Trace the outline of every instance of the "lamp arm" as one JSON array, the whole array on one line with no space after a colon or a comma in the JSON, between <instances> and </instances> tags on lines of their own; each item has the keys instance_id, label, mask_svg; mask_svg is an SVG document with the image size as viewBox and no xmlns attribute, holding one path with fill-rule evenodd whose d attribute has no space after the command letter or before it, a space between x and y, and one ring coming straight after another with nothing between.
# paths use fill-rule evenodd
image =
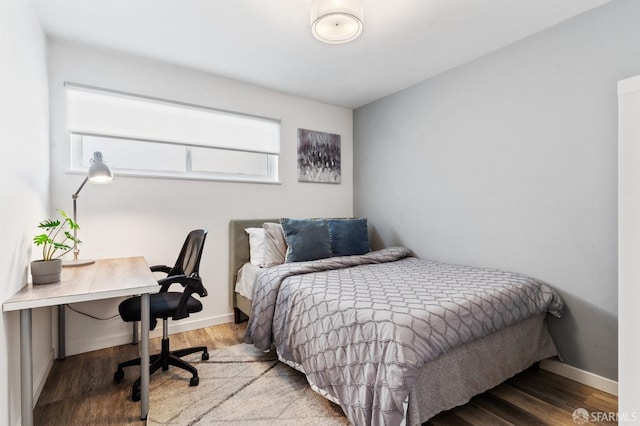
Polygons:
<instances>
[{"instance_id":1,"label":"lamp arm","mask_svg":"<svg viewBox=\"0 0 640 426\"><path fill-rule=\"evenodd\" d=\"M77 190L72 196L73 200L77 199L80 192L88 181L88 175L83 181L82 183ZM74 219L75 221L75 216Z\"/></svg>"},{"instance_id":2,"label":"lamp arm","mask_svg":"<svg viewBox=\"0 0 640 426\"><path fill-rule=\"evenodd\" d=\"M88 181L88 176L87 176L74 194L72 194L73 204L73 220L77 225L77 199L80 192ZM74 245L73 249L74 261L78 260L79 251L77 241L77 227L75 227L73 231L74 235Z\"/></svg>"}]
</instances>

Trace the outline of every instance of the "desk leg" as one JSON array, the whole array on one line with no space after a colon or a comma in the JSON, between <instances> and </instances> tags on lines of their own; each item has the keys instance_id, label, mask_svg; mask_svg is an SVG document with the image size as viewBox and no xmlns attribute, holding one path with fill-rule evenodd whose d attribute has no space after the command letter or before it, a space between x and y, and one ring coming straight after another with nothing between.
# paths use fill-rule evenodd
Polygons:
<instances>
[{"instance_id":1,"label":"desk leg","mask_svg":"<svg viewBox=\"0 0 640 426\"><path fill-rule=\"evenodd\" d=\"M32 312L29 308L20 310L20 358L21 380L21 413L23 426L33 426L33 383L32 360Z\"/></svg>"},{"instance_id":2,"label":"desk leg","mask_svg":"<svg viewBox=\"0 0 640 426\"><path fill-rule=\"evenodd\" d=\"M66 355L65 342L66 341L65 336L66 329L65 310L65 305L63 304L57 306L58 322L58 360L64 360Z\"/></svg>"},{"instance_id":3,"label":"desk leg","mask_svg":"<svg viewBox=\"0 0 640 426\"><path fill-rule=\"evenodd\" d=\"M141 365L140 363L141 373L140 375L141 379L141 419L146 421L149 410L149 356L149 341L150 319L150 293L141 294Z\"/></svg>"}]
</instances>

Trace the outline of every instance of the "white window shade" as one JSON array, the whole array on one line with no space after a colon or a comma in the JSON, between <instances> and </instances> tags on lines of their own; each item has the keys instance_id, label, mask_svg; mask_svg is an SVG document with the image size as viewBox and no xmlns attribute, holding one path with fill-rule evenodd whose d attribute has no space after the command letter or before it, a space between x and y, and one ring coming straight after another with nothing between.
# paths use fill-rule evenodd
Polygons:
<instances>
[{"instance_id":1,"label":"white window shade","mask_svg":"<svg viewBox=\"0 0 640 426\"><path fill-rule=\"evenodd\" d=\"M280 138L280 126L277 120L221 111L205 108L99 91L89 90L67 85L68 103L68 128L73 132L99 134L150 140L167 141L193 145L275 154L279 154Z\"/></svg>"},{"instance_id":2,"label":"white window shade","mask_svg":"<svg viewBox=\"0 0 640 426\"><path fill-rule=\"evenodd\" d=\"M112 169L119 175L181 179L195 179L266 183L278 183L278 160L280 148L280 124L279 120L219 110L211 108L69 83L65 83L67 90L67 125L70 137L71 171L85 172L93 152L101 151Z\"/></svg>"}]
</instances>

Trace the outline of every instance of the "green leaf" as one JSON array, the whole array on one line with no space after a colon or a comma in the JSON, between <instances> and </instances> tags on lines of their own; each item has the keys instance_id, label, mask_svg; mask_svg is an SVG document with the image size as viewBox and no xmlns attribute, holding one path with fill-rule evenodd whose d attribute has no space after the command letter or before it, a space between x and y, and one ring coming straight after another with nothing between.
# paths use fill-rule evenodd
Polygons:
<instances>
[{"instance_id":1,"label":"green leaf","mask_svg":"<svg viewBox=\"0 0 640 426\"><path fill-rule=\"evenodd\" d=\"M42 235L38 235L33 238L34 243L39 246L45 244L53 242L49 239L49 238L47 234L40 234Z\"/></svg>"},{"instance_id":2,"label":"green leaf","mask_svg":"<svg viewBox=\"0 0 640 426\"><path fill-rule=\"evenodd\" d=\"M81 240L80 240L72 235L70 232L66 231L65 230L65 234L66 238L70 240L79 244L81 243Z\"/></svg>"},{"instance_id":3,"label":"green leaf","mask_svg":"<svg viewBox=\"0 0 640 426\"><path fill-rule=\"evenodd\" d=\"M54 229L59 226L61 224L60 220L54 220L48 219L46 220L41 222L38 226L40 228L48 230Z\"/></svg>"},{"instance_id":4,"label":"green leaf","mask_svg":"<svg viewBox=\"0 0 640 426\"><path fill-rule=\"evenodd\" d=\"M74 230L75 229L79 229L79 225L62 210L58 209L59 214L64 218L65 222L67 222L70 228L70 229Z\"/></svg>"},{"instance_id":5,"label":"green leaf","mask_svg":"<svg viewBox=\"0 0 640 426\"><path fill-rule=\"evenodd\" d=\"M72 247L63 243L56 242L52 242L53 247L55 248L54 252L59 249L67 250L72 248Z\"/></svg>"}]
</instances>

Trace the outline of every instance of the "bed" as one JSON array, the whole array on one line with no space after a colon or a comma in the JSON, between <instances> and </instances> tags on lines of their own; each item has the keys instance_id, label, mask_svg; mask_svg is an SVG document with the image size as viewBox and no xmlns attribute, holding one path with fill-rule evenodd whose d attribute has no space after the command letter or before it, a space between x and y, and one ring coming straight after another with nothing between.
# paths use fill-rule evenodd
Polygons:
<instances>
[{"instance_id":1,"label":"bed","mask_svg":"<svg viewBox=\"0 0 640 426\"><path fill-rule=\"evenodd\" d=\"M439 311L443 315L434 315L434 324L415 320L414 305L394 302L399 296L388 289L406 286L408 292L420 291L422 275L431 275L458 283L467 280L474 281L477 274L489 276L489 281L499 275L500 280L520 279L518 274L439 263L413 257L406 248L390 248L362 255L275 266L259 273L256 293L242 295L236 292L237 274L250 259L249 237L244 229L262 226L264 222L278 223L278 219L232 220L230 226L230 283L231 302L238 322L245 316L252 317L247 332L247 341L264 350L275 345L280 360L305 373L312 388L340 406L353 424L398 424L419 425L440 412L467 403L470 398L491 388L541 360L556 355L557 350L546 328L545 318L548 311L559 317L563 304L555 292L543 283L525 277L535 288L525 288L525 306L511 306L508 313L493 314L493 306L477 303L480 309L452 307ZM348 301L346 294L334 294L336 289L360 293L364 287L371 290L364 298L374 300L372 306L358 305L362 300ZM365 334L381 335L383 343L372 343ZM490 321L477 317L482 310L489 311ZM324 339L323 343L308 343L319 336ZM371 316L363 321L359 316L367 313ZM428 346L423 334L431 334ZM331 304L342 307L332 312ZM541 287L541 294L531 292Z\"/></svg>"}]
</instances>

